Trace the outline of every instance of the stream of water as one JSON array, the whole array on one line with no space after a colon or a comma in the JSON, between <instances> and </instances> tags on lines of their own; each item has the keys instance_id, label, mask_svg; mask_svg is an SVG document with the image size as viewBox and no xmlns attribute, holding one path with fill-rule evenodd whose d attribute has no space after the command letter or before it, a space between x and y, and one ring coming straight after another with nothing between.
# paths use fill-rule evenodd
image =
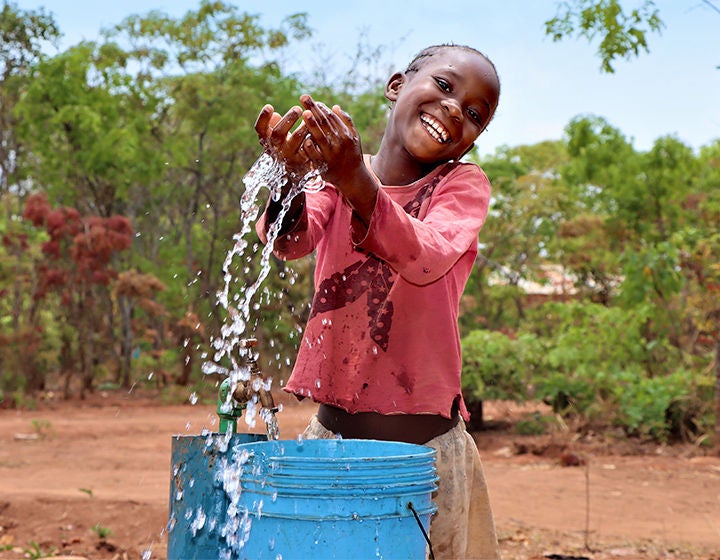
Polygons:
<instances>
[{"instance_id":1,"label":"stream of water","mask_svg":"<svg viewBox=\"0 0 720 560\"><path fill-rule=\"evenodd\" d=\"M247 236L261 212L258 196L265 187L274 201L280 200L283 188L287 185L285 164L264 152L249 170L243 179L245 190L240 202L241 218L240 230L233 236L233 244L223 263L223 288L217 295L219 305L227 312L227 318L221 329L220 336L210 340L214 351L212 359L203 363L202 369L205 374L217 374L229 376L231 388L226 406L232 408L231 396L239 382L250 379L250 371L247 365L248 359L255 359L254 350L243 344L244 339L251 335L258 322L251 323L251 314L261 306L255 301L258 291L271 269L270 258L284 218L295 196L302 191L310 192L321 190L324 185L320 172L315 170L307 174L282 199L281 209L277 218L270 226L267 233L267 242L262 249L259 260L259 273L252 283L241 281L233 274L233 268L239 264L246 274L251 269L247 264L253 256L245 256L249 249L256 252L258 248L250 248ZM266 424L269 439L279 439L279 429L273 412L262 409L253 402L249 402L244 417L247 424L252 427L258 414ZM268 379L265 389L270 390L272 380Z\"/></svg>"}]
</instances>

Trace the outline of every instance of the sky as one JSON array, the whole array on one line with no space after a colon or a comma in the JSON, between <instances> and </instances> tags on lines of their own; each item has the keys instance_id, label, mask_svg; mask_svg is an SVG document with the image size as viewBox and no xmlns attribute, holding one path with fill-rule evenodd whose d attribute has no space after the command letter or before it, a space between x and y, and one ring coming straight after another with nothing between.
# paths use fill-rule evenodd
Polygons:
<instances>
[{"instance_id":1,"label":"sky","mask_svg":"<svg viewBox=\"0 0 720 560\"><path fill-rule=\"evenodd\" d=\"M295 52L298 68L310 68L318 63L318 53L332 53L333 62L346 65L362 36L367 44L383 47L388 70L402 70L417 52L428 45L448 42L472 45L487 54L494 62L501 76L502 92L497 114L477 143L480 154L491 154L500 146L515 146L562 138L565 126L577 115L599 115L621 131L637 150L650 150L655 140L671 134L697 151L720 137L720 0L655 0L666 28L649 37L650 52L615 64L615 74L601 73L595 44L572 38L556 43L544 34L544 22L556 14L556 0L414 0L224 0L245 12L258 15L264 28L277 26L287 15L305 11L314 36ZM199 0L124 0L120 2L102 2L98 0L14 0L19 9L32 10L42 7L53 16L63 34L62 49L84 40L98 39L100 29L116 24L129 15L158 10L176 18L199 6ZM625 0L624 6L639 6L640 0Z\"/></svg>"}]
</instances>

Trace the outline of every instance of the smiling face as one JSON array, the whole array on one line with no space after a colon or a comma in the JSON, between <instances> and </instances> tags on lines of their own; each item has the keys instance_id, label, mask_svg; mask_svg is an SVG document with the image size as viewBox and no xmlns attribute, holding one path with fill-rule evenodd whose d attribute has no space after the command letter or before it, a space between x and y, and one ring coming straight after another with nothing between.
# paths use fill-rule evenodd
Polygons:
<instances>
[{"instance_id":1,"label":"smiling face","mask_svg":"<svg viewBox=\"0 0 720 560\"><path fill-rule=\"evenodd\" d=\"M383 142L387 150L391 144L400 147L405 154L395 153L396 157L404 155L424 166L460 158L470 149L481 132L486 128L496 109L499 95L499 81L493 65L482 55L470 50L449 47L438 51L419 65L416 70L394 75L386 85L386 97L394 103Z\"/></svg>"}]
</instances>

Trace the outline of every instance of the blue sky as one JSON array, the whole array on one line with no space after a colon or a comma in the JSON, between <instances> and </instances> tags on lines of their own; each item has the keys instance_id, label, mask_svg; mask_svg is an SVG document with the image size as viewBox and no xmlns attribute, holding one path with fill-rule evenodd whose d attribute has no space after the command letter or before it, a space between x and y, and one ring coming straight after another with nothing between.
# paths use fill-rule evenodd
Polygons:
<instances>
[{"instance_id":1,"label":"blue sky","mask_svg":"<svg viewBox=\"0 0 720 560\"><path fill-rule=\"evenodd\" d=\"M341 65L352 55L362 34L371 45L384 45L386 61L400 71L418 50L428 45L449 42L469 44L490 55L500 72L503 91L497 116L477 143L481 153L490 153L503 144L511 146L561 138L567 122L580 113L602 116L629 138L638 150L648 150L659 136L672 135L696 149L720 137L720 33L720 15L701 0L655 0L666 26L661 35L650 36L650 53L631 60L617 62L615 74L601 74L594 46L575 38L555 44L544 35L544 21L555 15L555 0L415 0L411 1L385 0L303 1L293 0L225 0L241 10L261 16L261 24L274 27L287 15L301 11L307 12L314 35L307 48L297 53L298 67L308 69L319 63L317 52L333 53L333 59ZM175 17L199 6L199 0L124 0L120 2L102 2L98 0L14 0L22 10L43 7L53 14L65 36L62 45L66 47L85 39L97 39L99 30L121 21L125 16L157 9ZM626 0L627 7L640 4L640 0Z\"/></svg>"}]
</instances>

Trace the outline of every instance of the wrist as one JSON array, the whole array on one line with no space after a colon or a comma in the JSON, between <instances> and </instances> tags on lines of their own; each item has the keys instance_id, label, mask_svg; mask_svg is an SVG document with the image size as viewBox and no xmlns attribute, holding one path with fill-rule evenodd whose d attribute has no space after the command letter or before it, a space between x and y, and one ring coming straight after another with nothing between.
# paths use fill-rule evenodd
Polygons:
<instances>
[{"instance_id":1,"label":"wrist","mask_svg":"<svg viewBox=\"0 0 720 560\"><path fill-rule=\"evenodd\" d=\"M283 234L292 230L300 219L303 213L305 206L305 194L301 192L295 195L283 218L282 224L278 234ZM282 211L284 203L284 197L278 200L270 199L267 206L266 211L267 218L266 223L266 230L277 220Z\"/></svg>"},{"instance_id":2,"label":"wrist","mask_svg":"<svg viewBox=\"0 0 720 560\"><path fill-rule=\"evenodd\" d=\"M364 167L348 181L349 189L343 192L345 197L357 216L367 228L370 224L376 203L378 194L379 186Z\"/></svg>"}]
</instances>

